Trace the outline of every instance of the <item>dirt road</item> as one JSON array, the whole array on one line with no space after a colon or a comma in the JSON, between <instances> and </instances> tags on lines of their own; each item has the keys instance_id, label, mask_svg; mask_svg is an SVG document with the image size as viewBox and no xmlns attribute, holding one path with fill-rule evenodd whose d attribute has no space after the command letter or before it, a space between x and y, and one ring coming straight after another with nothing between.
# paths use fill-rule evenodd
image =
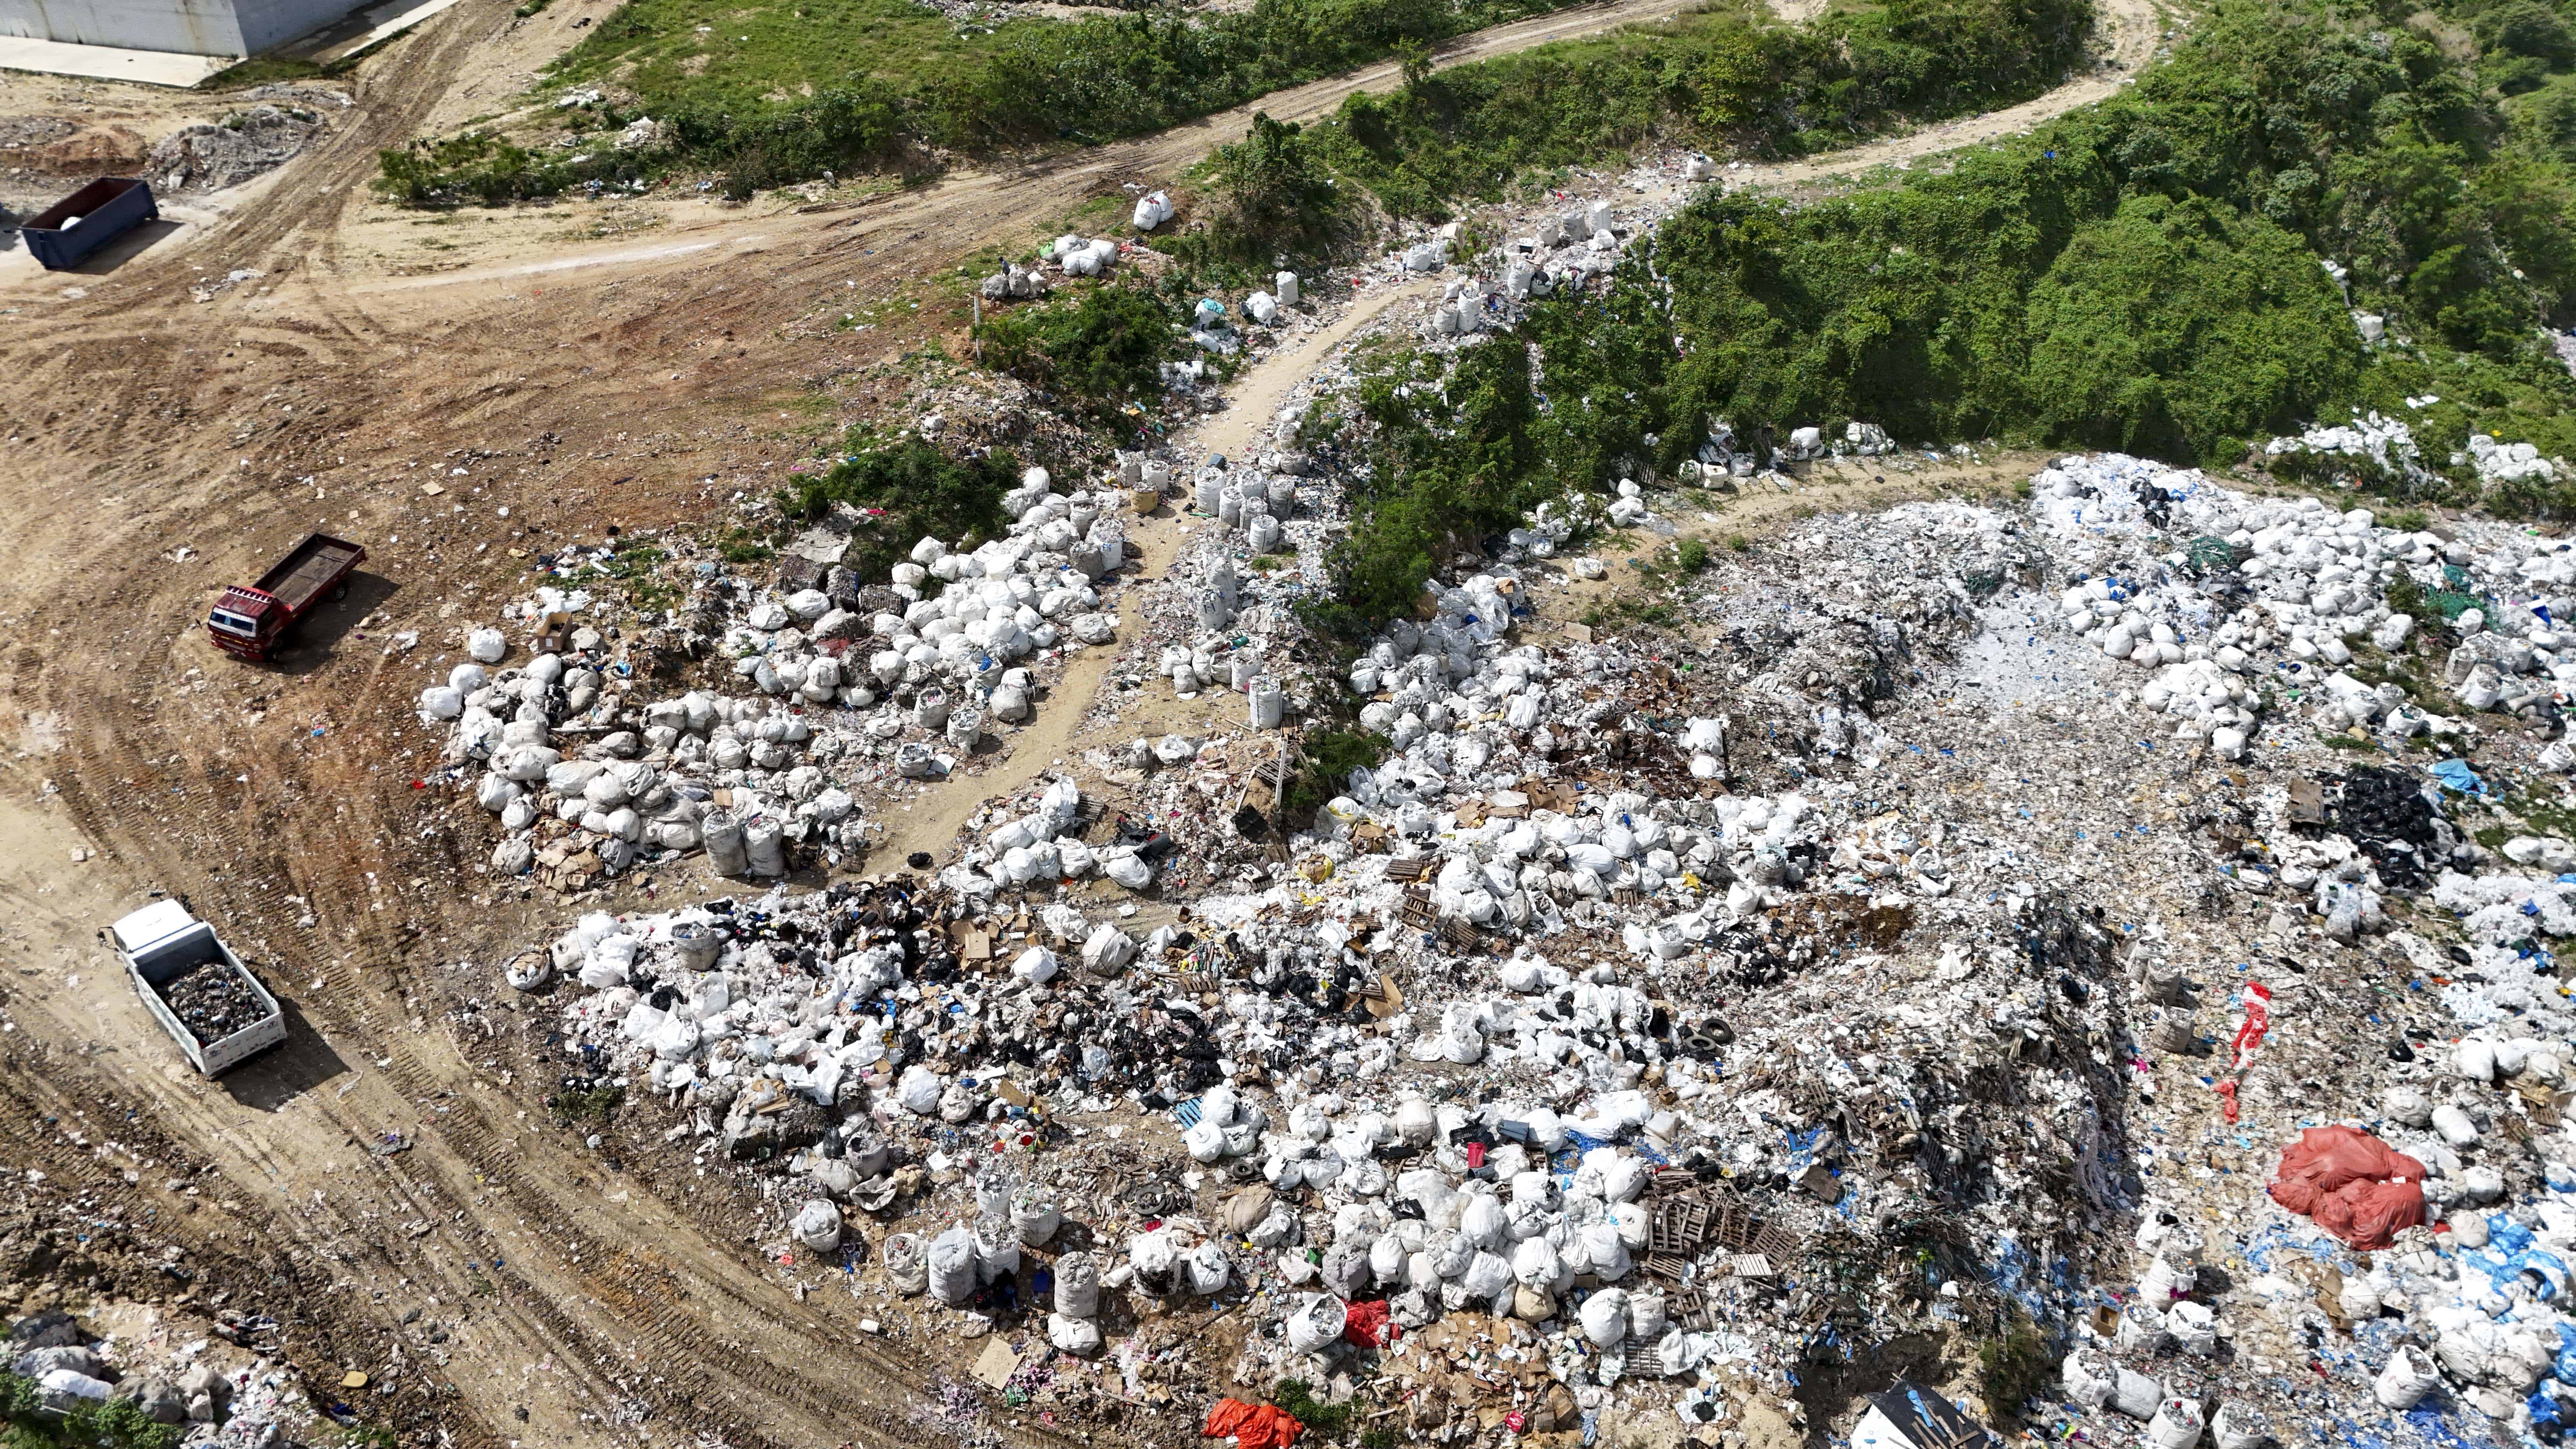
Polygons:
<instances>
[{"instance_id":1,"label":"dirt road","mask_svg":"<svg viewBox=\"0 0 2576 1449\"><path fill-rule=\"evenodd\" d=\"M298 1361L377 1374L366 1417L461 1445L594 1444L706 1431L738 1447L936 1439L914 1416L937 1392L916 1351L863 1338L848 1293L798 1293L747 1237L769 1210L693 1167L689 1141L593 1151L539 1107L562 1063L527 1045L544 1024L493 984L500 954L560 921L564 903L521 899L477 874L485 842L457 832L443 807L434 737L409 718L408 701L461 627L525 588L530 557L621 527L707 526L799 450L780 424L819 381L892 366L897 341L804 325L819 295L884 293L992 237L1023 234L1127 177L1163 177L1240 129L1241 114L1027 171L966 176L836 214L740 216L609 246L533 239L430 287L375 271L361 194L379 146L401 143L512 42L508 0L467 0L362 72L353 120L254 197L108 274L15 283L1 299L0 357L15 380L0 401L0 615L10 639L0 698L0 828L11 840L0 892L32 904L6 925L22 971L8 1004L18 1071L0 1101L1 1160L86 1161L22 1123L88 1113L202 1158L223 1200L173 1230L198 1253L253 1264L279 1282ZM295 1014L292 1046L217 1084L184 1073L90 937L94 928L157 888L185 892L278 986ZM369 540L369 570L280 667L248 669L211 651L196 628L210 595L322 526ZM1194 444L1237 452L1308 369L1406 294L1390 289L1247 374ZM1087 742L1071 732L1111 658L1095 650L1045 710L1067 736L1031 735L1008 767L1032 772ZM1673 11L1667 2L1574 11L1462 43L1457 59ZM430 1299L467 1308L465 1331L402 1360L401 1313ZM1317 116L1385 68L1264 101L1273 114ZM1013 1445L1061 1443L1045 1426L988 1418L980 1428ZM924 840L974 806L959 789L917 825ZM1178 545L1170 521L1139 532L1152 568ZM102 1175L100 1190L148 1204L157 1188ZM1875 147L1832 164L1855 169L1917 152Z\"/></svg>"}]
</instances>

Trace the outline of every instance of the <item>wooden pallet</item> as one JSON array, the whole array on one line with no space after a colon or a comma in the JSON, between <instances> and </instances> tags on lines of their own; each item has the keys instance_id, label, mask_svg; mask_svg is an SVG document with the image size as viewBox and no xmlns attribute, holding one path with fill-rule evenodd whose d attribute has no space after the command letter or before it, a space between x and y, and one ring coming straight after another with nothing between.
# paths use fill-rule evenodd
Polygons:
<instances>
[{"instance_id":1,"label":"wooden pallet","mask_svg":"<svg viewBox=\"0 0 2576 1449\"><path fill-rule=\"evenodd\" d=\"M1430 889L1426 886L1416 885L1407 890L1399 905L1397 914L1400 922L1414 928L1429 931L1438 929L1439 921Z\"/></svg>"},{"instance_id":2,"label":"wooden pallet","mask_svg":"<svg viewBox=\"0 0 2576 1449\"><path fill-rule=\"evenodd\" d=\"M1737 1255L1762 1257L1773 1262L1787 1261L1797 1256L1798 1240L1766 1221L1730 1195L1695 1190L1657 1199L1647 1253L1691 1259L1705 1246L1715 1245Z\"/></svg>"},{"instance_id":3,"label":"wooden pallet","mask_svg":"<svg viewBox=\"0 0 2576 1449\"><path fill-rule=\"evenodd\" d=\"M1694 1286L1669 1290L1666 1294L1667 1322L1689 1330L1706 1331L1717 1327L1716 1315L1707 1294Z\"/></svg>"},{"instance_id":4,"label":"wooden pallet","mask_svg":"<svg viewBox=\"0 0 2576 1449\"><path fill-rule=\"evenodd\" d=\"M1387 880L1401 882L1419 882L1429 875L1433 859L1426 855L1391 858L1385 872Z\"/></svg>"}]
</instances>

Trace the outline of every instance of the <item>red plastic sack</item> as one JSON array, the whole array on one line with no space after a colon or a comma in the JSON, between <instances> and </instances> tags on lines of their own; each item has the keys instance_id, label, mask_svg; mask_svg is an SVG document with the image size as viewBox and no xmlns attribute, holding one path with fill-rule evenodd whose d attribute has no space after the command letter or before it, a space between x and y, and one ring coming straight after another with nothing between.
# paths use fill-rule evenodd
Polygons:
<instances>
[{"instance_id":1,"label":"red plastic sack","mask_svg":"<svg viewBox=\"0 0 2576 1449\"><path fill-rule=\"evenodd\" d=\"M1343 1336L1347 1341L1358 1347L1383 1348L1392 1344L1400 1334L1401 1327L1391 1321L1388 1303L1384 1300L1351 1302L1346 1305L1346 1320Z\"/></svg>"},{"instance_id":2,"label":"red plastic sack","mask_svg":"<svg viewBox=\"0 0 2576 1449\"><path fill-rule=\"evenodd\" d=\"M2412 1157L2396 1152L2378 1137L2351 1127L2330 1126L2303 1130L2299 1140L2285 1151L2276 1181L2269 1188L2270 1196L2287 1210L2312 1217L2316 1224L2358 1252L2391 1248L2396 1231L2426 1222L2422 1189L2423 1165Z\"/></svg>"},{"instance_id":3,"label":"red plastic sack","mask_svg":"<svg viewBox=\"0 0 2576 1449\"><path fill-rule=\"evenodd\" d=\"M1257 1405L1225 1397L1212 1406L1201 1437L1208 1438L1235 1437L1240 1449L1282 1449L1294 1443L1303 1432L1303 1423L1273 1405Z\"/></svg>"}]
</instances>

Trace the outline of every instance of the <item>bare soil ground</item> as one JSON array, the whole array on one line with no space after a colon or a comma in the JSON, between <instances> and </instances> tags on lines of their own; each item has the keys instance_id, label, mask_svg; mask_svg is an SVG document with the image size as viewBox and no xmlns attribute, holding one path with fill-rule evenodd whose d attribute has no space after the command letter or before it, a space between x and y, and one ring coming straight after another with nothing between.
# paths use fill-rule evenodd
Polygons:
<instances>
[{"instance_id":1,"label":"bare soil ground","mask_svg":"<svg viewBox=\"0 0 2576 1449\"><path fill-rule=\"evenodd\" d=\"M611 1160L548 1119L518 1006L497 1002L496 955L556 921L560 906L465 887L487 843L460 836L423 778L434 763L408 708L415 685L397 631L434 653L462 621L523 589L523 553L626 528L703 523L811 446L818 389L853 407L898 400L888 364L956 320L918 285L982 242L1031 234L1087 200L1169 175L1242 127L1237 113L1158 137L811 212L660 201L615 224L650 237L593 237L606 208L552 207L432 225L369 198L376 149L508 100L591 0L518 21L505 0L465 0L346 79L360 103L313 152L79 274L0 273L0 550L14 565L0 585L0 894L9 900L0 1156L178 1215L153 1172L126 1173L56 1128L98 1122L151 1158L195 1163L200 1206L177 1220L192 1249L269 1282L299 1361L378 1374L365 1417L428 1443L581 1445L705 1433L737 1448L936 1439L937 1368L860 1333L847 1294L802 1293L745 1238L759 1209L676 1158ZM188 1074L92 935L157 888L186 895L289 1001L290 1045L215 1083ZM211 597L319 527L368 541L368 568L282 663L250 668L212 652L198 627ZM936 842L986 794L1094 742L1075 730L1111 654L1079 662L1002 769L933 797L903 841ZM1237 449L1308 367L1410 293L1388 291L1245 375L1195 445ZM1680 9L1670 0L1624 0L1469 38L1446 52L1459 60ZM402 1312L424 1299L475 1305L470 1330L386 1373ZM1394 82L1385 67L1263 101L1274 116L1320 116L1352 90ZM196 116L195 103L95 85L143 131ZM1046 1425L988 1416L982 1430L1014 1446L1064 1442ZM894 309L873 331L815 325L814 318L874 302ZM1140 529L1149 571L1169 564L1182 520ZM0 80L0 112L58 83ZM1913 152L1900 145L1840 159L1846 169ZM1231 728L1240 701L1219 695L1205 717Z\"/></svg>"}]
</instances>

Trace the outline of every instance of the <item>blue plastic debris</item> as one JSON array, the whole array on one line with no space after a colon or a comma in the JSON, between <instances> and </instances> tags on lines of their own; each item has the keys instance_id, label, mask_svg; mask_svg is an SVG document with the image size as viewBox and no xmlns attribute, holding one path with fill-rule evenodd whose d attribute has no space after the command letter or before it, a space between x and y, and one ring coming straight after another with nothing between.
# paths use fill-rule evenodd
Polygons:
<instances>
[{"instance_id":1,"label":"blue plastic debris","mask_svg":"<svg viewBox=\"0 0 2576 1449\"><path fill-rule=\"evenodd\" d=\"M2466 761L2447 759L2434 763L2428 770L2446 789L2463 794L2482 794L2486 792L2483 782Z\"/></svg>"}]
</instances>

